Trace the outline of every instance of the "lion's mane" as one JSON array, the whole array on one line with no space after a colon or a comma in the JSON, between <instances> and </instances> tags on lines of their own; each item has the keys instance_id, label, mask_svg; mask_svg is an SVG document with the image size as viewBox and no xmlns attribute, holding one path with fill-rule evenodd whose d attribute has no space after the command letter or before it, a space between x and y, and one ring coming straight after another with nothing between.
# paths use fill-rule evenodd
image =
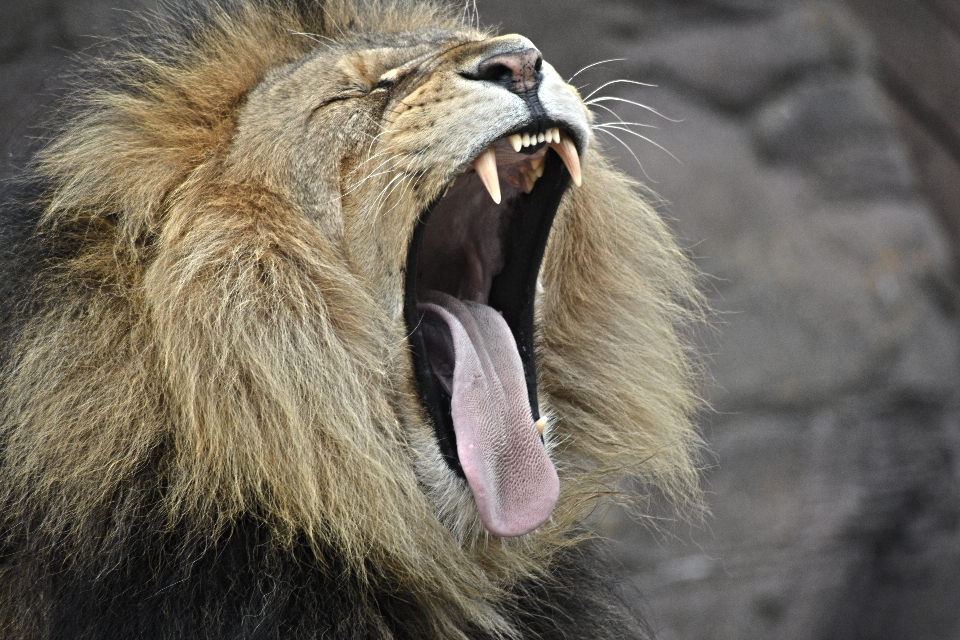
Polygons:
<instances>
[{"instance_id":1,"label":"lion's mane","mask_svg":"<svg viewBox=\"0 0 960 640\"><path fill-rule=\"evenodd\" d=\"M540 399L550 416L562 496L551 521L523 539L504 541L454 533L443 524L415 467L408 428L427 420L413 390L404 328L378 302L376 281L354 264L377 259L361 233L343 238L298 211L270 168L225 165L245 97L270 71L351 34L405 32L425 28L468 29L457 10L427 2L237 0L150 18L147 29L94 66L65 109L70 114L35 161L15 215L36 224L29 251L17 249L4 275L22 279L22 294L6 303L7 328L0 408L0 631L5 639L61 636L236 635L451 637L508 636L577 626L565 580L589 579L573 570L583 518L630 475L678 504L697 503L694 366L682 327L697 313L698 298L688 261L633 184L610 166L593 145L584 160L583 186L567 191L543 261L537 323ZM354 218L383 216L373 191ZM382 224L399 248L411 232ZM600 602L592 618L617 617Z\"/></svg>"}]
</instances>

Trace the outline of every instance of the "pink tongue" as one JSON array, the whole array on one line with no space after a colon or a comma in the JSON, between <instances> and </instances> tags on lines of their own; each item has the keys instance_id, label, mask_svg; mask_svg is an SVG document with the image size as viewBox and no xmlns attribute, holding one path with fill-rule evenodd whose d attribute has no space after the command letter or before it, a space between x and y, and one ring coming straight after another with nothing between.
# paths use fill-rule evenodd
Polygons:
<instances>
[{"instance_id":1,"label":"pink tongue","mask_svg":"<svg viewBox=\"0 0 960 640\"><path fill-rule=\"evenodd\" d=\"M558 498L559 479L534 426L522 365L515 341L506 322L493 308L476 302L462 301L442 292L431 291L421 297L420 311L428 312L422 327L434 371L451 396L451 409L459 459L475 499L482 523L490 533L503 537L519 536L536 529L550 516ZM445 323L448 333L430 315L438 316Z\"/></svg>"}]
</instances>

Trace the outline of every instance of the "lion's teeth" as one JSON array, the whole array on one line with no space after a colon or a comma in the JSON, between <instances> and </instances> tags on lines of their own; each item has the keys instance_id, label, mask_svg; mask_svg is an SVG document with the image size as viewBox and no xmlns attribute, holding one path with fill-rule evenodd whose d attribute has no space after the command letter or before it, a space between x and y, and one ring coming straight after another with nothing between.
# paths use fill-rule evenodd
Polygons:
<instances>
[{"instance_id":1,"label":"lion's teeth","mask_svg":"<svg viewBox=\"0 0 960 640\"><path fill-rule=\"evenodd\" d=\"M531 142L530 135L528 134L523 134L522 138L522 142L524 147L530 146Z\"/></svg>"},{"instance_id":2,"label":"lion's teeth","mask_svg":"<svg viewBox=\"0 0 960 640\"><path fill-rule=\"evenodd\" d=\"M535 426L539 435L542 436L547 423L546 417L542 417L535 422Z\"/></svg>"},{"instance_id":3,"label":"lion's teeth","mask_svg":"<svg viewBox=\"0 0 960 640\"><path fill-rule=\"evenodd\" d=\"M556 128L554 128L550 130L552 142L560 142L560 133L559 128L554 127Z\"/></svg>"},{"instance_id":4,"label":"lion's teeth","mask_svg":"<svg viewBox=\"0 0 960 640\"><path fill-rule=\"evenodd\" d=\"M531 193L536 182L537 178L530 168L523 167L519 170L524 184L524 192L528 194Z\"/></svg>"},{"instance_id":5,"label":"lion's teeth","mask_svg":"<svg viewBox=\"0 0 960 640\"><path fill-rule=\"evenodd\" d=\"M492 148L488 148L473 161L473 166L494 202L499 205L501 201L501 194L495 153Z\"/></svg>"},{"instance_id":6,"label":"lion's teeth","mask_svg":"<svg viewBox=\"0 0 960 640\"><path fill-rule=\"evenodd\" d=\"M534 176L538 178L542 177L544 170L544 160L542 156L530 159L530 166Z\"/></svg>"},{"instance_id":7,"label":"lion's teeth","mask_svg":"<svg viewBox=\"0 0 960 640\"><path fill-rule=\"evenodd\" d=\"M576 148L572 140L565 135L561 134L559 142L553 142L549 145L556 151L563 161L567 168L575 185L579 187L582 183L581 167Z\"/></svg>"},{"instance_id":8,"label":"lion's teeth","mask_svg":"<svg viewBox=\"0 0 960 640\"><path fill-rule=\"evenodd\" d=\"M508 136L508 140L516 152L520 152L523 144L522 140L522 136L519 134L513 134Z\"/></svg>"},{"instance_id":9,"label":"lion's teeth","mask_svg":"<svg viewBox=\"0 0 960 640\"><path fill-rule=\"evenodd\" d=\"M545 134L542 132L537 135L537 143L541 143L545 141Z\"/></svg>"}]
</instances>

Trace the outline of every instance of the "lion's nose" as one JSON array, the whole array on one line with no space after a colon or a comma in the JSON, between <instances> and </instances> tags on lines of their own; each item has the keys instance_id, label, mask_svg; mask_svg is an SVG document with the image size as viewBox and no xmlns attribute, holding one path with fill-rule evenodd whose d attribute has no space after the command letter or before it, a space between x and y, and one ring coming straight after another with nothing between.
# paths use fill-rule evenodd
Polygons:
<instances>
[{"instance_id":1,"label":"lion's nose","mask_svg":"<svg viewBox=\"0 0 960 640\"><path fill-rule=\"evenodd\" d=\"M536 91L540 81L540 71L542 64L542 55L536 48L526 48L521 50L511 52L494 54L482 60L477 67L476 73L471 78L478 80L484 80L498 83L514 93L523 94Z\"/></svg>"}]
</instances>

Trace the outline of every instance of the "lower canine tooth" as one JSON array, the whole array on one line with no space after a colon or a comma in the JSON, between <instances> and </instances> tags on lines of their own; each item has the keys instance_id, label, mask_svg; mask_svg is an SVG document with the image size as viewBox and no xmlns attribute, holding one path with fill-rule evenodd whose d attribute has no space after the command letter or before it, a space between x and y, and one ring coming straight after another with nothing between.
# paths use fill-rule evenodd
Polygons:
<instances>
[{"instance_id":1,"label":"lower canine tooth","mask_svg":"<svg viewBox=\"0 0 960 640\"><path fill-rule=\"evenodd\" d=\"M575 185L579 187L582 183L582 178L581 167L578 154L575 145L571 139L561 134L559 142L553 142L549 145L556 151L563 161L567 168Z\"/></svg>"},{"instance_id":2,"label":"lower canine tooth","mask_svg":"<svg viewBox=\"0 0 960 640\"><path fill-rule=\"evenodd\" d=\"M538 432L538 434L542 436L547 422L546 417L542 417L535 422L535 426Z\"/></svg>"},{"instance_id":3,"label":"lower canine tooth","mask_svg":"<svg viewBox=\"0 0 960 640\"><path fill-rule=\"evenodd\" d=\"M501 194L498 175L495 152L492 148L488 148L477 157L473 162L473 166L491 197L496 204L500 204L501 200Z\"/></svg>"}]
</instances>

